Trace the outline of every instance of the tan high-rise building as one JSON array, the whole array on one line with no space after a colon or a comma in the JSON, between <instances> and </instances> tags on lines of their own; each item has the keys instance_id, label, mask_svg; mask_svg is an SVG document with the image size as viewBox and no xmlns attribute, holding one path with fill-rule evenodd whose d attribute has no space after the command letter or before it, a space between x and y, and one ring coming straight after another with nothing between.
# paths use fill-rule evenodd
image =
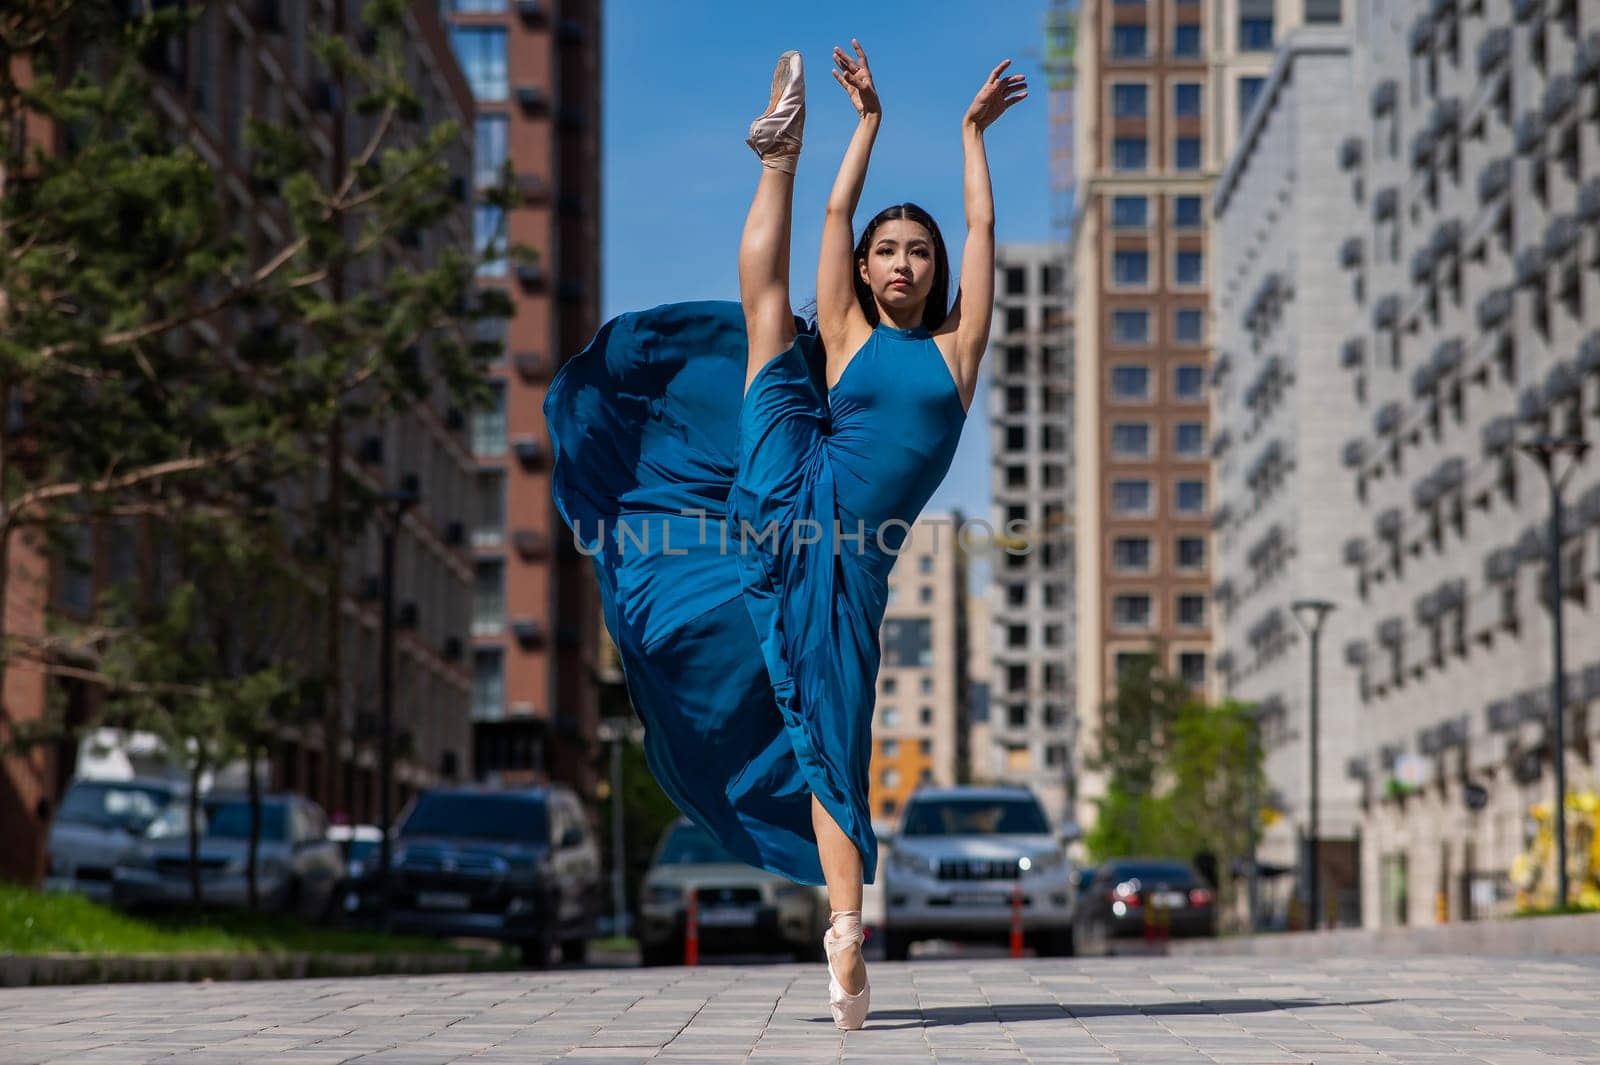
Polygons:
<instances>
[{"instance_id":1,"label":"tan high-rise building","mask_svg":"<svg viewBox=\"0 0 1600 1065\"><path fill-rule=\"evenodd\" d=\"M476 599L473 624L474 723L477 777L500 781L563 780L591 797L596 783L593 754L599 702L593 672L599 631L597 590L590 561L578 554L553 504L550 481L550 444L540 407L554 371L589 340L599 325L601 3L597 0L448 0L453 45L477 101L476 169L478 185L493 184L508 163L515 176L521 202L507 213L483 203L476 208L477 240L532 246L537 263L502 263L481 271L481 284L505 291L516 308L501 337L505 354L492 370L497 405L476 418L472 440L478 463L478 512L472 535L476 558Z\"/></svg>"},{"instance_id":2,"label":"tan high-rise building","mask_svg":"<svg viewBox=\"0 0 1600 1065\"><path fill-rule=\"evenodd\" d=\"M1212 187L1271 64L1273 42L1290 26L1328 14L1322 0L1083 0L1076 37L1075 121L1078 210L1073 236L1075 288L1078 707L1078 819L1090 825L1104 782L1081 764L1097 747L1101 705L1114 688L1120 662L1155 651L1167 671L1199 687L1207 684L1211 660L1211 506L1208 381Z\"/></svg>"},{"instance_id":3,"label":"tan high-rise building","mask_svg":"<svg viewBox=\"0 0 1600 1065\"><path fill-rule=\"evenodd\" d=\"M924 514L911 528L889 577L888 599L881 635L882 653L874 718L869 804L876 823L894 825L910 794L920 785L949 786L968 779L967 562L957 540L963 516L958 512Z\"/></svg>"}]
</instances>

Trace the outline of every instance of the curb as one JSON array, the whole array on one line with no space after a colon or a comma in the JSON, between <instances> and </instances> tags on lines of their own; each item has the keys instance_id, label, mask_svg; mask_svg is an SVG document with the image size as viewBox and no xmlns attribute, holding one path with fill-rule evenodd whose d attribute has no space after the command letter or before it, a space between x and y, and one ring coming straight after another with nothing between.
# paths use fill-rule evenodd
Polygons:
<instances>
[{"instance_id":1,"label":"curb","mask_svg":"<svg viewBox=\"0 0 1600 1065\"><path fill-rule=\"evenodd\" d=\"M1172 955L1213 956L1327 957L1436 954L1513 955L1600 955L1600 913L1538 917L1490 919L1435 926L1336 930L1244 936L1212 940L1175 941L1169 945Z\"/></svg>"},{"instance_id":2,"label":"curb","mask_svg":"<svg viewBox=\"0 0 1600 1065\"><path fill-rule=\"evenodd\" d=\"M176 981L293 979L310 977L469 972L505 968L489 955L469 953L457 954L393 953L335 954L305 952L218 955L214 953L102 955L66 954L0 955L0 987L39 986L92 983Z\"/></svg>"}]
</instances>

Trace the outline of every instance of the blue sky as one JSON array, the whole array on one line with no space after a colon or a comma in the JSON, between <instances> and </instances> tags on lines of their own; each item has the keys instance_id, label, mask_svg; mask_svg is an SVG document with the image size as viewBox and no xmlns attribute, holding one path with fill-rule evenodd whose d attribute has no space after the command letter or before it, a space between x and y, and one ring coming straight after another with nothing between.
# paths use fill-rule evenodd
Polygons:
<instances>
[{"instance_id":1,"label":"blue sky","mask_svg":"<svg viewBox=\"0 0 1600 1065\"><path fill-rule=\"evenodd\" d=\"M885 205L908 200L926 207L940 224L957 265L964 236L960 120L987 74L1004 58L1029 79L1029 95L986 133L1000 243L1045 240L1050 234L1045 87L1040 63L1045 0L939 0L914 5L812 0L800 4L715 0L604 0L603 315L607 318L631 309L690 299L738 299L736 249L760 165L744 142L749 122L766 107L774 62L786 48L802 51L809 96L804 148L797 175L791 268L792 299L797 309L812 300L823 207L857 117L830 71L832 48L859 39L868 54L885 115L856 218L857 228ZM985 393L979 390L952 471L929 503L929 510L959 506L970 514L987 516L989 492Z\"/></svg>"}]
</instances>

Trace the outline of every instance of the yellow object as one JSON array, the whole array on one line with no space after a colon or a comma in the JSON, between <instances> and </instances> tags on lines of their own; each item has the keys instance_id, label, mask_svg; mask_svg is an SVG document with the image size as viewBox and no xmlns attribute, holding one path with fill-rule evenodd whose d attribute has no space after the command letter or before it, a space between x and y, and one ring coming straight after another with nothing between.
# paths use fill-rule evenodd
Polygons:
<instances>
[{"instance_id":1,"label":"yellow object","mask_svg":"<svg viewBox=\"0 0 1600 1065\"><path fill-rule=\"evenodd\" d=\"M1600 792L1569 792L1565 797L1568 869L1568 898L1560 902L1588 909L1600 909ZM1555 895L1556 880L1553 806L1548 801L1532 804L1528 811L1536 826L1529 848L1514 859L1509 870L1510 879L1517 888L1516 905L1519 912L1554 908L1559 905Z\"/></svg>"}]
</instances>

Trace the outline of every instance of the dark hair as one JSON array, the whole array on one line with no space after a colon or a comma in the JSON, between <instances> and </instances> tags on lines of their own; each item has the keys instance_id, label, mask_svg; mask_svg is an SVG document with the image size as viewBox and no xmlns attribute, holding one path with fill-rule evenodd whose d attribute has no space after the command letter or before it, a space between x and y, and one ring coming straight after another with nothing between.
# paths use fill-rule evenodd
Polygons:
<instances>
[{"instance_id":1,"label":"dark hair","mask_svg":"<svg viewBox=\"0 0 1600 1065\"><path fill-rule=\"evenodd\" d=\"M923 311L922 325L931 331L943 324L949 312L949 292L950 270L948 253L939 227L930 214L917 205L908 202L889 207L879 212L866 226L854 250L852 261L852 282L857 301L870 324L877 326L880 320L877 305L869 285L859 277L859 265L866 257L876 232L883 223L902 218L920 225L928 231L932 239L934 254L933 282Z\"/></svg>"}]
</instances>

